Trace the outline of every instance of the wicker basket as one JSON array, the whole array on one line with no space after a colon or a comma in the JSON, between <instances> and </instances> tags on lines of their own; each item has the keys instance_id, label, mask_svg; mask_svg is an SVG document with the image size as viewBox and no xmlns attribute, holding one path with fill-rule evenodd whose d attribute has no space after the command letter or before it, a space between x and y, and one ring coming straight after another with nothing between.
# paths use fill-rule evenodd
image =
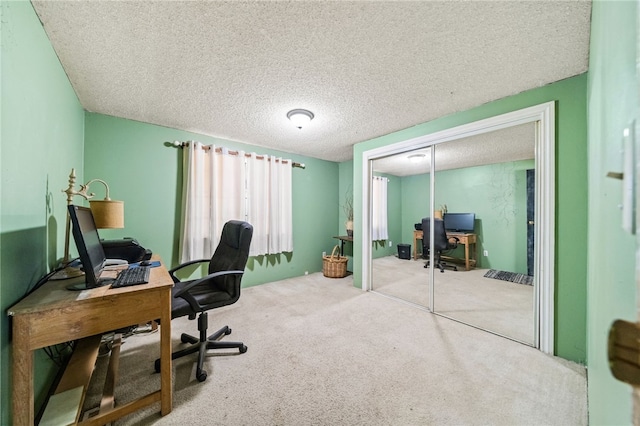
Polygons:
<instances>
[{"instance_id":1,"label":"wicker basket","mask_svg":"<svg viewBox=\"0 0 640 426\"><path fill-rule=\"evenodd\" d=\"M325 277L334 278L344 278L347 274L347 264L348 258L345 256L336 255L336 250L339 254L339 247L340 246L336 245L333 250L330 256L323 256L323 273Z\"/></svg>"}]
</instances>

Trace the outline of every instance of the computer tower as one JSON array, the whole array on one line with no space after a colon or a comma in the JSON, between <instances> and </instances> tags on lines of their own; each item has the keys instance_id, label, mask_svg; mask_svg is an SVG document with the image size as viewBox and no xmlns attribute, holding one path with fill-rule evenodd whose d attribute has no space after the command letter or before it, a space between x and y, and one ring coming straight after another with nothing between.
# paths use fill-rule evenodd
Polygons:
<instances>
[{"instance_id":1,"label":"computer tower","mask_svg":"<svg viewBox=\"0 0 640 426\"><path fill-rule=\"evenodd\" d=\"M410 260L411 256L411 245L409 244L398 244L397 247L398 253L398 257L401 259Z\"/></svg>"}]
</instances>

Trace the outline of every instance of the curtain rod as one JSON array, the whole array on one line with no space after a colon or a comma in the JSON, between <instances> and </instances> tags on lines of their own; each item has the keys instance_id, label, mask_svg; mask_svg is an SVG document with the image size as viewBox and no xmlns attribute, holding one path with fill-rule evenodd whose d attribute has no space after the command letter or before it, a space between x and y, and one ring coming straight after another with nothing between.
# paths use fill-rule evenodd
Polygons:
<instances>
[{"instance_id":1,"label":"curtain rod","mask_svg":"<svg viewBox=\"0 0 640 426\"><path fill-rule=\"evenodd\" d=\"M173 146L177 147L182 148L186 146L189 146L189 142L172 141L174 142L170 142ZM306 167L304 163L292 162L292 167L305 169ZM227 152L231 155L238 155L240 151L234 151L230 150ZM256 155L256 159L263 159L266 157L263 155ZM202 146L205 151L210 151L210 146ZM216 148L214 151L218 153L222 152L222 148ZM286 164L290 161L286 160L282 160L282 164ZM244 157L251 157L251 154L246 153Z\"/></svg>"}]
</instances>

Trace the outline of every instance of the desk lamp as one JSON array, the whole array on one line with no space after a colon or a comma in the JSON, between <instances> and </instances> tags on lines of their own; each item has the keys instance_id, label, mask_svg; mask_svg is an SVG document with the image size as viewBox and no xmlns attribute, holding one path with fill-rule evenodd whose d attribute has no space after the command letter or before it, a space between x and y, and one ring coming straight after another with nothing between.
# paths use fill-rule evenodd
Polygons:
<instances>
[{"instance_id":1,"label":"desk lamp","mask_svg":"<svg viewBox=\"0 0 640 426\"><path fill-rule=\"evenodd\" d=\"M89 201L90 206L97 229L107 229L124 228L124 203L121 201L111 200L109 196L109 188L106 182L100 179L92 179L85 184L81 184L79 192L74 189L76 177L75 169L72 169L69 178L69 185L67 189L61 191L67 194L67 205L73 204L73 196L79 195ZM65 241L65 253L61 264L66 265L70 262L69 248L71 225L70 217L67 210L66 222ZM67 266L65 268L54 275L51 279L65 279L82 275L83 273L80 269ZM99 182L105 186L106 193L104 200L92 200L95 194L88 192L90 185L95 182Z\"/></svg>"}]
</instances>

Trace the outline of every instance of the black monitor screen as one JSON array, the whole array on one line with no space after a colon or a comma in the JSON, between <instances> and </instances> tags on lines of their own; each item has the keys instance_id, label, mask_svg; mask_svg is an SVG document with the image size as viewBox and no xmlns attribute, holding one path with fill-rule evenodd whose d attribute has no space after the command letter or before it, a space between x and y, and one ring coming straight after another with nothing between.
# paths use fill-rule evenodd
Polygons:
<instances>
[{"instance_id":1,"label":"black monitor screen","mask_svg":"<svg viewBox=\"0 0 640 426\"><path fill-rule=\"evenodd\" d=\"M76 244L86 277L86 287L91 288L106 284L99 281L99 277L104 265L106 258L98 233L92 213L90 209L85 207L70 205L69 212L73 228L73 235Z\"/></svg>"},{"instance_id":2,"label":"black monitor screen","mask_svg":"<svg viewBox=\"0 0 640 426\"><path fill-rule=\"evenodd\" d=\"M471 233L474 231L475 213L445 213L444 216L444 223L446 231L457 232L466 232Z\"/></svg>"}]
</instances>

